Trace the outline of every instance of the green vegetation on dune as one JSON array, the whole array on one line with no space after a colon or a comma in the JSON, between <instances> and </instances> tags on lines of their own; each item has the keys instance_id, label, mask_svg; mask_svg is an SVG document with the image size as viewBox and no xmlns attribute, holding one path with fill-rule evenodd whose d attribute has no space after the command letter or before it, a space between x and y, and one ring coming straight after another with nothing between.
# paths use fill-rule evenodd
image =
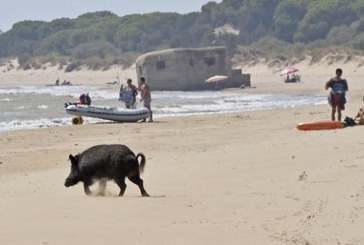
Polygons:
<instances>
[{"instance_id":1,"label":"green vegetation on dune","mask_svg":"<svg viewBox=\"0 0 364 245\"><path fill-rule=\"evenodd\" d=\"M291 58L300 59L303 55L303 50L310 50L313 54L319 48L339 47L354 53L364 51L364 0L224 0L220 3L210 2L201 7L201 11L187 14L167 13L136 14L120 17L108 11L104 11L84 14L74 19L64 18L54 20L50 22L38 21L24 21L16 23L11 30L4 33L0 32L0 58L18 57L21 66L36 68L45 63L66 65L68 63L79 65L86 65L91 69L104 69L113 64L130 64L138 54L165 48L188 47L197 47L223 45L228 47L232 55L240 54L243 60L253 59L258 57L287 59Z\"/></svg>"}]
</instances>

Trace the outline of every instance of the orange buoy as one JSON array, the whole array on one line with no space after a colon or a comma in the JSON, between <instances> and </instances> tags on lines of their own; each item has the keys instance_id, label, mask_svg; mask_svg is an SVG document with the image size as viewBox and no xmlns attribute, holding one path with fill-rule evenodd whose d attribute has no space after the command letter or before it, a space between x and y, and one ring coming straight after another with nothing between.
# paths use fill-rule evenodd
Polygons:
<instances>
[{"instance_id":1,"label":"orange buoy","mask_svg":"<svg viewBox=\"0 0 364 245\"><path fill-rule=\"evenodd\" d=\"M73 117L72 120L72 124L75 125L82 125L84 121L83 120L82 116L75 116L77 117Z\"/></svg>"}]
</instances>

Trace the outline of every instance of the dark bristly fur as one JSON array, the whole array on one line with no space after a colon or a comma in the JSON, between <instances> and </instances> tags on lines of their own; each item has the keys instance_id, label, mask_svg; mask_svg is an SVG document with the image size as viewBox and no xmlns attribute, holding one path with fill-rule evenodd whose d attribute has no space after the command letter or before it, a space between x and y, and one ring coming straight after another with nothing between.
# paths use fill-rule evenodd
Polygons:
<instances>
[{"instance_id":1,"label":"dark bristly fur","mask_svg":"<svg viewBox=\"0 0 364 245\"><path fill-rule=\"evenodd\" d=\"M84 186L84 190L87 195L92 194L89 188L95 180L99 180L102 185L106 185L106 180L114 180L120 189L119 197L123 195L126 189L125 178L128 177L128 179L139 187L142 196L149 196L145 190L143 185L143 181L140 177L140 175L143 171L145 167L146 159L143 153L138 153L136 156L127 146L115 144L113 145L96 145L75 156L70 154L69 158L71 162L71 171L65 182L65 186L67 187L75 185L79 182L83 182ZM141 158L140 165L137 158Z\"/></svg>"}]
</instances>

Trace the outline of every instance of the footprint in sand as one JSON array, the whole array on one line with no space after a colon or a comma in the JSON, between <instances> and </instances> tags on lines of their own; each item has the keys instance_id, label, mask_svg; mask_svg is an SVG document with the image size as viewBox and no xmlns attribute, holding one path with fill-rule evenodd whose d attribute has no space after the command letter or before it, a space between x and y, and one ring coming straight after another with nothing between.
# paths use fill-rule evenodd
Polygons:
<instances>
[{"instance_id":1,"label":"footprint in sand","mask_svg":"<svg viewBox=\"0 0 364 245\"><path fill-rule=\"evenodd\" d=\"M298 176L298 180L301 181L302 181L306 180L308 175L307 174L304 170L303 173Z\"/></svg>"}]
</instances>

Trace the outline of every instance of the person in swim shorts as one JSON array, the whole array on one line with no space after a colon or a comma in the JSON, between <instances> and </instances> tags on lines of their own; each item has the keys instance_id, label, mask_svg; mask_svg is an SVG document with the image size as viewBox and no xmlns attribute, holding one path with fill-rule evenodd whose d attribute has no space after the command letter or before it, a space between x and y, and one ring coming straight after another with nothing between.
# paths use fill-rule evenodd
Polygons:
<instances>
[{"instance_id":1,"label":"person in swim shorts","mask_svg":"<svg viewBox=\"0 0 364 245\"><path fill-rule=\"evenodd\" d=\"M148 109L150 113L149 120L149 122L153 122L152 112L151 107L151 97L150 88L148 84L146 82L144 77L142 77L140 78L141 92L141 100L139 101L143 101L144 105L144 107Z\"/></svg>"},{"instance_id":2,"label":"person in swim shorts","mask_svg":"<svg viewBox=\"0 0 364 245\"><path fill-rule=\"evenodd\" d=\"M345 108L346 98L346 93L348 90L348 85L346 80L341 77L343 72L342 69L338 68L337 70L336 68L336 75L333 79L332 77L327 83L326 81L325 88L326 90L330 88L331 88L331 90L328 99L332 109L331 114L331 120L335 122L335 115L337 111L337 118L340 122L342 117L341 111L346 109Z\"/></svg>"}]
</instances>

